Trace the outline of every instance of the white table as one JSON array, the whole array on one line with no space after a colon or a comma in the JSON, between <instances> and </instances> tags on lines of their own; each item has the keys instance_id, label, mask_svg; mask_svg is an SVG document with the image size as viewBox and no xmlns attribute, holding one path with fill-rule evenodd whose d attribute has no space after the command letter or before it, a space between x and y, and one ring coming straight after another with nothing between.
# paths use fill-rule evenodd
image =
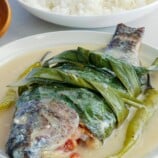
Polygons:
<instances>
[{"instance_id":1,"label":"white table","mask_svg":"<svg viewBox=\"0 0 158 158\"><path fill-rule=\"evenodd\" d=\"M41 33L56 31L65 30L70 30L73 28L69 28L53 24L43 21L35 17L26 11L14 0L9 0L12 8L13 16L12 22L9 30L7 33L4 37L0 39L0 46L1 46L9 42L28 36ZM158 11L155 11L148 15L147 16L130 23L128 23L128 25L136 27L143 26L145 26L146 30L145 36L144 37L144 41L156 47L158 47ZM112 32L114 31L114 27L108 27L110 28L92 29L90 30Z\"/></svg>"}]
</instances>

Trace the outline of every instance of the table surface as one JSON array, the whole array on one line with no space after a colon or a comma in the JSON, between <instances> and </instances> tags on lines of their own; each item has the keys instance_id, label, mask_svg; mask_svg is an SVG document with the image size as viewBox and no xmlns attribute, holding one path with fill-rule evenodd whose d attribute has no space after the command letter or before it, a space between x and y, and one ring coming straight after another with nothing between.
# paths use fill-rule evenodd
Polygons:
<instances>
[{"instance_id":1,"label":"table surface","mask_svg":"<svg viewBox=\"0 0 158 158\"><path fill-rule=\"evenodd\" d=\"M72 30L72 28L65 27L49 23L41 20L35 17L29 13L20 6L16 0L9 0L10 4L11 4L12 12L13 16L11 25L8 32L5 35L5 36L0 39L0 46L15 40L18 39L28 36L41 33L57 31L66 30ZM126 24L128 25L136 27L144 26L146 28L146 32L143 41L153 46L158 47L158 15L157 11L153 11L153 12L146 16L135 21ZM116 27L110 27L106 28L94 29L89 29L91 30L109 32L113 32L115 28Z\"/></svg>"}]
</instances>

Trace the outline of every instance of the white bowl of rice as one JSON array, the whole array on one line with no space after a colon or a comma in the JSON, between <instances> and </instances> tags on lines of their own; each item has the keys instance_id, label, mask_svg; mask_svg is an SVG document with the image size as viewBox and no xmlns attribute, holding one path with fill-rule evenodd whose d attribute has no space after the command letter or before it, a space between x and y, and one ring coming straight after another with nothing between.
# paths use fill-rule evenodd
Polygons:
<instances>
[{"instance_id":1,"label":"white bowl of rice","mask_svg":"<svg viewBox=\"0 0 158 158\"><path fill-rule=\"evenodd\" d=\"M112 26L117 24L121 22L124 23L135 20L148 14L152 11L158 8L158 0L18 0L23 7L31 13L36 16L46 21L61 25L68 26L68 27L85 28L96 28Z\"/></svg>"}]
</instances>

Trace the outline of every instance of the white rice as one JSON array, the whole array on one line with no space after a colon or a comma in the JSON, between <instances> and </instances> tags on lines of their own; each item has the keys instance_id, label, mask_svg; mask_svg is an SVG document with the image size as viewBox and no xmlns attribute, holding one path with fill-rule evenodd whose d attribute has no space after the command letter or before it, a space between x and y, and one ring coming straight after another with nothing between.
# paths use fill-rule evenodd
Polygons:
<instances>
[{"instance_id":1,"label":"white rice","mask_svg":"<svg viewBox=\"0 0 158 158\"><path fill-rule=\"evenodd\" d=\"M22 0L30 5L41 9L47 10L54 13L58 14L69 15L104 15L121 12L141 7L147 5L156 0Z\"/></svg>"}]
</instances>

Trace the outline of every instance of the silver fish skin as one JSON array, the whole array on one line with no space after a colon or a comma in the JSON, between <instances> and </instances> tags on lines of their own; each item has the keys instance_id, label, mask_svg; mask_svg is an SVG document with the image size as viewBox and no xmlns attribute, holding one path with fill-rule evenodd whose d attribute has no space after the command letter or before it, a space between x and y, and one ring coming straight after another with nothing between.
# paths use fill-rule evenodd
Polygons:
<instances>
[{"instance_id":1,"label":"silver fish skin","mask_svg":"<svg viewBox=\"0 0 158 158\"><path fill-rule=\"evenodd\" d=\"M79 123L79 117L77 113L71 108L70 108L66 105L60 102L53 102L55 101L47 102L41 102L34 100L26 102L19 105L18 105L13 122L13 124L10 136L8 142L6 146L8 155L12 158L42 158L43 151L48 151L52 152L54 150L58 147L64 144L67 139L75 132L78 127Z\"/></svg>"},{"instance_id":2,"label":"silver fish skin","mask_svg":"<svg viewBox=\"0 0 158 158\"><path fill-rule=\"evenodd\" d=\"M139 57L139 51L143 35L144 35L145 28L144 27L136 28L129 27L124 24L120 23L122 24L118 24L115 32L113 36L111 41L110 42L107 46L105 50L105 55L110 55L120 60L126 61L127 62L135 66L139 66L140 64Z\"/></svg>"}]
</instances>

